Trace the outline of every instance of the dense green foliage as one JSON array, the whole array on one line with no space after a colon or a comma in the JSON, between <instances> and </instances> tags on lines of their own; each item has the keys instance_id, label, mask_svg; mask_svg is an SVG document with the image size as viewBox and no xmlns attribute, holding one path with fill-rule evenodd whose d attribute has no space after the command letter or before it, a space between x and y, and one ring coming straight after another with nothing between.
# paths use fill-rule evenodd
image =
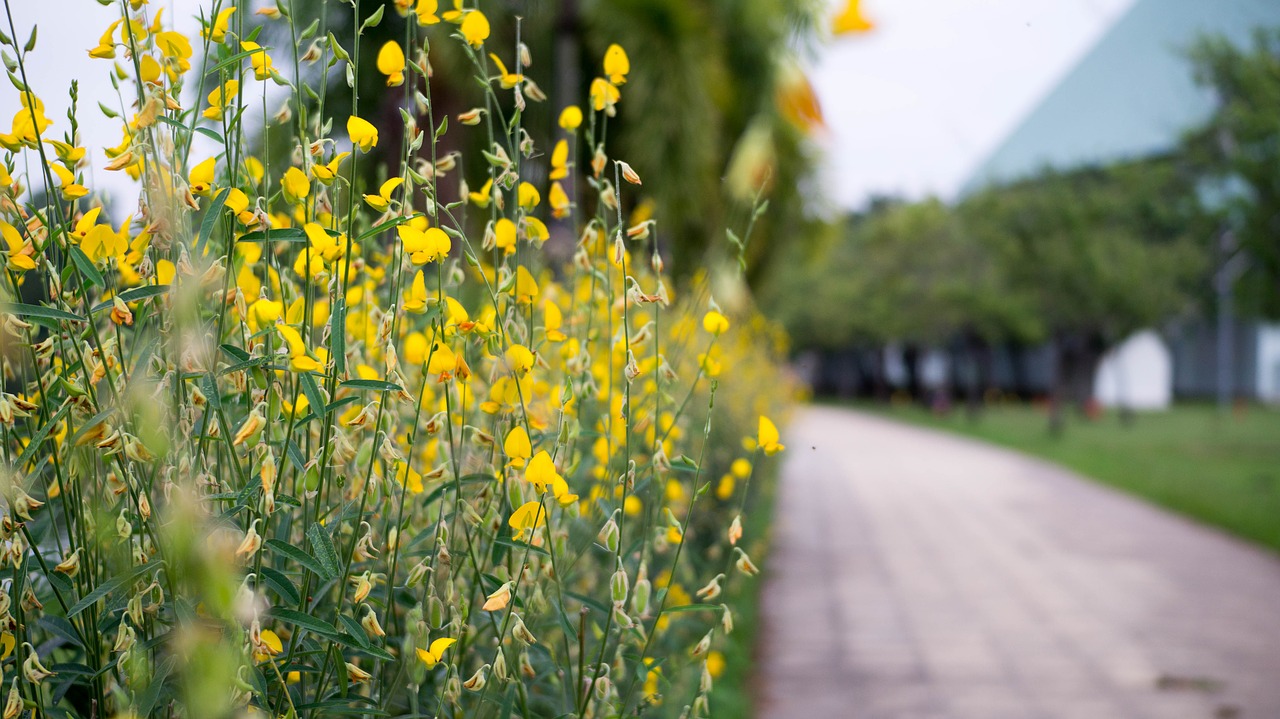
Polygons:
<instances>
[{"instance_id":1,"label":"dense green foliage","mask_svg":"<svg viewBox=\"0 0 1280 719\"><path fill-rule=\"evenodd\" d=\"M1186 146L1188 154L1201 164L1207 189L1212 188L1213 202L1223 212L1222 225L1232 229L1249 263L1237 286L1243 309L1275 317L1280 316L1280 224L1280 136L1276 122L1280 114L1280 30L1258 31L1251 47L1238 47L1221 37L1204 38L1192 51L1198 80L1214 91L1220 103L1207 123L1189 136Z\"/></svg>"}]
</instances>

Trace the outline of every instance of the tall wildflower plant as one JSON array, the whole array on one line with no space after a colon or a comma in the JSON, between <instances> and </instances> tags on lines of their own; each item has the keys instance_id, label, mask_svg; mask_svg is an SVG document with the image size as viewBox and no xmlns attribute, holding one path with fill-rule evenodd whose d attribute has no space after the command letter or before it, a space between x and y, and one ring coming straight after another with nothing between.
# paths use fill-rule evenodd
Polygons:
<instances>
[{"instance_id":1,"label":"tall wildflower plant","mask_svg":"<svg viewBox=\"0 0 1280 719\"><path fill-rule=\"evenodd\" d=\"M384 18L353 0L359 31L341 40L281 3L258 11L293 40L286 48L259 45L241 6L215 1L205 8L199 38L171 31L147 0L100 1L118 13L89 54L106 61L120 104L99 110L124 131L103 172L127 174L141 185L138 210L113 226L90 183L74 86L67 124L49 118L27 72L40 55L35 29L14 27L7 0L2 60L23 107L1 138L0 231L5 243L0 489L0 639L3 717L449 716L524 717L706 716L735 612L720 596L727 585L756 575L741 517L755 462L783 449L769 414L776 411L775 336L758 318L729 318L710 298L705 277L675 304L665 284L656 220L623 221L642 179L604 144L608 123L625 97L629 60L623 47L610 46L584 107L565 107L545 153L521 124L527 102L544 101L523 44L489 47L490 20L472 3L397 0L404 37L377 49L375 66L361 66L361 33ZM327 106L324 93L299 80L306 68L348 78L375 73L400 104L399 157L383 158L375 186L359 187L382 137L369 120ZM456 43L478 80L477 109L449 118L434 111L429 76L431 44ZM456 203L440 200L442 182L461 182L458 158L436 150L448 133L486 133L486 171ZM547 267L542 249L553 228L579 239L568 267ZM288 102L272 117L252 109L274 85ZM257 137L288 138L286 152L249 152Z\"/></svg>"}]
</instances>

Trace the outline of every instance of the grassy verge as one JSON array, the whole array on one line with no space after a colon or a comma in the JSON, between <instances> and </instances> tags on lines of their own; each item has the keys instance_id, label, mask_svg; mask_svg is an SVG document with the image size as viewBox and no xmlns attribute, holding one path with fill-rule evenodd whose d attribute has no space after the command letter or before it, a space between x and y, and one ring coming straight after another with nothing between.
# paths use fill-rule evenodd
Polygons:
<instances>
[{"instance_id":1,"label":"grassy verge","mask_svg":"<svg viewBox=\"0 0 1280 719\"><path fill-rule=\"evenodd\" d=\"M1181 405L1169 411L1139 414L1127 427L1113 413L1091 422L1074 418L1062 438L1049 437L1043 409L1021 406L989 408L975 423L959 412L940 417L919 408L858 405L892 418L956 432L1036 455L1180 513L1280 551L1280 411L1257 407L1221 416L1213 406Z\"/></svg>"}]
</instances>

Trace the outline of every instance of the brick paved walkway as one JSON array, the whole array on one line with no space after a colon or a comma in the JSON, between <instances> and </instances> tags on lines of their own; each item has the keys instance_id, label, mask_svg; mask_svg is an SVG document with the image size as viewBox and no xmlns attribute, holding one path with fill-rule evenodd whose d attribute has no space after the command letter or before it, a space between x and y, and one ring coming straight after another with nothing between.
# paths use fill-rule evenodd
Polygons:
<instances>
[{"instance_id":1,"label":"brick paved walkway","mask_svg":"<svg viewBox=\"0 0 1280 719\"><path fill-rule=\"evenodd\" d=\"M764 634L759 668L761 719L1109 719L1280 718L1280 559L1032 458L967 440L838 409L808 408L800 412L784 436L788 449L764 597Z\"/></svg>"}]
</instances>

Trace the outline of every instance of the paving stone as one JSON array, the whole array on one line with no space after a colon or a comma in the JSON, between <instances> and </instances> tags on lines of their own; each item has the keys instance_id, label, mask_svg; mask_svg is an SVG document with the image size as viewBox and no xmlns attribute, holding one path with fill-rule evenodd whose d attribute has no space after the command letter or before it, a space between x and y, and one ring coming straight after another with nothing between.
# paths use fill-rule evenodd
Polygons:
<instances>
[{"instance_id":1,"label":"paving stone","mask_svg":"<svg viewBox=\"0 0 1280 719\"><path fill-rule=\"evenodd\" d=\"M1236 707L1241 718L1280 716L1280 558L1030 457L962 438L840 409L806 408L789 427L775 533L764 586L759 718L834 717L857 719L1151 719L1212 717L1221 706Z\"/></svg>"}]
</instances>

